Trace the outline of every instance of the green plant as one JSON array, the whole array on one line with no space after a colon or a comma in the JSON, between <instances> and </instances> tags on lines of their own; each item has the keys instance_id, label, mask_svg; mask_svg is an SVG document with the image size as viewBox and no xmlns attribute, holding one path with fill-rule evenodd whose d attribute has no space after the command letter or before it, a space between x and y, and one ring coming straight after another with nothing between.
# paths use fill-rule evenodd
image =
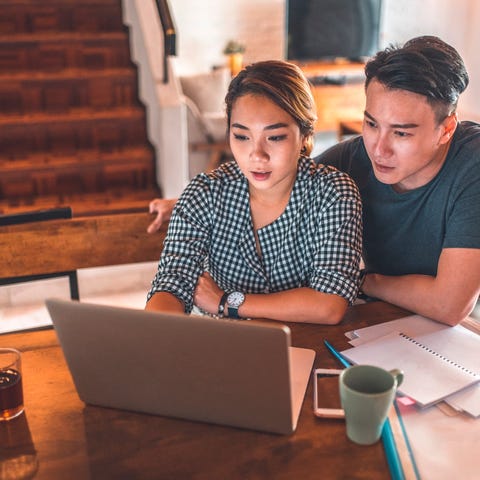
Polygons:
<instances>
[{"instance_id":1,"label":"green plant","mask_svg":"<svg viewBox=\"0 0 480 480\"><path fill-rule=\"evenodd\" d=\"M223 51L224 54L227 55L239 53L244 53L245 51L245 46L237 41L234 40L230 40L226 45Z\"/></svg>"}]
</instances>

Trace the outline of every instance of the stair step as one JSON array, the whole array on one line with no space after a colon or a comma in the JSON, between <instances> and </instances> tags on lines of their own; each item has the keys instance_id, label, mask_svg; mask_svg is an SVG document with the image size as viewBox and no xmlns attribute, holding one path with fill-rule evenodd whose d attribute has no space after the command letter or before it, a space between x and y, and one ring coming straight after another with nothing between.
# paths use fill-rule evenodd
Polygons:
<instances>
[{"instance_id":1,"label":"stair step","mask_svg":"<svg viewBox=\"0 0 480 480\"><path fill-rule=\"evenodd\" d=\"M87 109L75 111L75 114L45 115L36 114L17 116L0 117L0 157L9 159L24 158L30 154L51 153L55 152L59 155L73 154L79 150L97 149L104 152L121 150L131 146L148 143L146 131L145 113L141 108L117 109L99 111Z\"/></svg>"},{"instance_id":2,"label":"stair step","mask_svg":"<svg viewBox=\"0 0 480 480\"><path fill-rule=\"evenodd\" d=\"M100 152L96 150L82 150L69 155L59 155L57 151L52 154L29 155L25 158L12 160L5 159L0 156L0 175L21 170L38 171L48 171L57 168L68 168L79 164L83 165L96 164L100 163L105 164L142 163L152 160L154 153L148 146L141 145L139 146L111 152Z\"/></svg>"},{"instance_id":3,"label":"stair step","mask_svg":"<svg viewBox=\"0 0 480 480\"><path fill-rule=\"evenodd\" d=\"M145 109L138 97L136 67L130 57L128 30L122 19L122 0L0 0L0 188L0 211L21 211L67 205L84 214L139 208L146 209L151 198L160 195L156 182L154 151L147 138Z\"/></svg>"},{"instance_id":4,"label":"stair step","mask_svg":"<svg viewBox=\"0 0 480 480\"><path fill-rule=\"evenodd\" d=\"M18 72L23 71L56 71L74 68L79 68L95 70L109 68L119 68L132 66L129 50L128 36L126 31L122 32L88 34L82 33L62 33L39 35L35 34L9 35L0 35L0 71Z\"/></svg>"},{"instance_id":5,"label":"stair step","mask_svg":"<svg viewBox=\"0 0 480 480\"><path fill-rule=\"evenodd\" d=\"M3 115L9 115L45 112L69 112L75 109L88 107L99 109L138 106L136 70L132 69L113 69L101 71L90 71L84 74L77 70L67 70L58 74L51 73L31 75L24 72L9 76L0 74L0 101Z\"/></svg>"},{"instance_id":6,"label":"stair step","mask_svg":"<svg viewBox=\"0 0 480 480\"><path fill-rule=\"evenodd\" d=\"M94 215L133 212L148 211L148 204L152 199L160 196L160 191L156 188L150 188L137 191L133 191L129 189L112 189L106 192L88 193L64 194L26 197L19 199L0 200L0 214L18 213L28 211L60 207L71 206L74 217Z\"/></svg>"},{"instance_id":7,"label":"stair step","mask_svg":"<svg viewBox=\"0 0 480 480\"><path fill-rule=\"evenodd\" d=\"M25 32L72 31L79 31L92 32L121 30L123 26L121 22L121 5L119 0L88 1L68 0L61 0L44 2L19 0L1 0L0 5L0 34L16 34L20 32Z\"/></svg>"},{"instance_id":8,"label":"stair step","mask_svg":"<svg viewBox=\"0 0 480 480\"><path fill-rule=\"evenodd\" d=\"M95 152L82 152L76 156L40 156L36 158L32 156L20 161L0 161L0 198L14 198L46 195L51 192L64 193L76 193L102 191L127 186L134 190L150 188L154 185L155 172L154 171L153 152L146 148L138 148L125 151L99 155Z\"/></svg>"}]
</instances>

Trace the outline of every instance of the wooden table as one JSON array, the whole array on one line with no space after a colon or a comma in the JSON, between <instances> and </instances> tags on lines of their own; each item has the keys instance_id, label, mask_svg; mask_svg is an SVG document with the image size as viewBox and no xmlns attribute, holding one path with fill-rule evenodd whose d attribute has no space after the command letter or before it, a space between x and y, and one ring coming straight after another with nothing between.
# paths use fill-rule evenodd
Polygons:
<instances>
[{"instance_id":1,"label":"wooden table","mask_svg":"<svg viewBox=\"0 0 480 480\"><path fill-rule=\"evenodd\" d=\"M53 330L0 335L0 346L15 347L22 351L25 404L25 414L14 420L0 423L0 461L6 462L18 456L16 463L32 470L35 479L209 479L302 479L390 479L382 443L366 447L354 444L347 439L343 420L319 419L312 414L313 391L309 384L296 432L290 436L269 434L84 405L79 399ZM325 337L338 349L349 347L343 332L407 315L406 311L382 302L375 302L350 308L340 326L319 326L303 324L291 324L293 345L316 349L315 367L336 368L341 367L322 344Z\"/></svg>"}]
</instances>

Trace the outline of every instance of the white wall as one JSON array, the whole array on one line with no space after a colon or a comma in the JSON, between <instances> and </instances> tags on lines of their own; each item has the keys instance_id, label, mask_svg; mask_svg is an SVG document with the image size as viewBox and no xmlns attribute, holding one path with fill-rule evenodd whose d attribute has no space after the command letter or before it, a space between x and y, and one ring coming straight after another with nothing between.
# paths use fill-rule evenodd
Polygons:
<instances>
[{"instance_id":1,"label":"white wall","mask_svg":"<svg viewBox=\"0 0 480 480\"><path fill-rule=\"evenodd\" d=\"M236 39L246 44L245 62L248 63L269 58L283 58L285 25L284 16L285 4L284 0L206 0L199 3L188 0L169 0L178 33L178 56L176 60L179 73L189 73L207 71L213 66L224 64L225 60L221 51L229 39ZM411 37L427 34L437 35L455 47L463 57L471 78L471 84L461 99L460 106L463 119L467 116L480 118L480 59L477 46L480 42L480 30L477 26L480 21L480 1L474 0L384 0L381 42L382 47L390 43L402 43Z\"/></svg>"},{"instance_id":2,"label":"white wall","mask_svg":"<svg viewBox=\"0 0 480 480\"><path fill-rule=\"evenodd\" d=\"M410 38L420 35L436 35L456 48L463 58L470 76L470 85L462 96L459 103L460 118L480 120L480 58L477 47L480 41L480 32L478 25L480 18L480 2L476 0L384 0L384 5L381 40L382 47L392 43L402 43Z\"/></svg>"},{"instance_id":3,"label":"white wall","mask_svg":"<svg viewBox=\"0 0 480 480\"><path fill-rule=\"evenodd\" d=\"M204 0L200 2L195 2L191 0L169 0L170 6L178 34L177 47L177 65L179 73L184 74L209 71L212 66L225 65L225 58L222 52L228 40L232 39L237 40L246 45L245 63L275 58L283 58L284 18L284 0Z\"/></svg>"}]
</instances>

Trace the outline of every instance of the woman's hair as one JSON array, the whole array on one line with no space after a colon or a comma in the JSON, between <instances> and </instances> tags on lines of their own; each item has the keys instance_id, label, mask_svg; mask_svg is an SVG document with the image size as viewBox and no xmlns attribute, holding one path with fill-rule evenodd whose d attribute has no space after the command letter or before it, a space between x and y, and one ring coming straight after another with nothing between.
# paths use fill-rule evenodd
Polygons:
<instances>
[{"instance_id":1,"label":"woman's hair","mask_svg":"<svg viewBox=\"0 0 480 480\"><path fill-rule=\"evenodd\" d=\"M454 48L435 36L422 36L411 39L401 47L391 46L377 53L365 66L366 81L365 88L374 79L389 89L396 89L409 91L426 97L436 114L437 121L441 122L447 116L455 111L459 96L466 88L469 82L469 78L463 60Z\"/></svg>"},{"instance_id":2,"label":"woman's hair","mask_svg":"<svg viewBox=\"0 0 480 480\"><path fill-rule=\"evenodd\" d=\"M317 119L315 104L309 83L300 68L293 64L281 61L272 60L254 63L244 68L231 82L225 99L227 119L227 129L230 129L232 109L236 100L241 97L250 94L268 98L291 116L298 125L302 136L306 138L305 148L301 153L309 156L313 148L313 141L314 125Z\"/></svg>"}]
</instances>

